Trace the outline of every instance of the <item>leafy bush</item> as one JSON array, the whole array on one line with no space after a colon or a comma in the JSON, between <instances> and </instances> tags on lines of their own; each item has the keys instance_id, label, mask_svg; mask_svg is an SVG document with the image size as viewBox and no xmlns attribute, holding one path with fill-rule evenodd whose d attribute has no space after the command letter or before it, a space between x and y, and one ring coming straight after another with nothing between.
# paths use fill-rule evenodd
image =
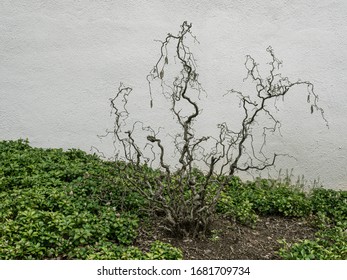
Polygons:
<instances>
[{"instance_id":1,"label":"leafy bush","mask_svg":"<svg viewBox=\"0 0 347 280\"><path fill-rule=\"evenodd\" d=\"M146 258L148 259L159 260L178 260L183 258L183 254L182 254L181 250L178 249L169 244L161 242L162 241L156 241L152 243L151 247L150 252L146 254Z\"/></svg>"},{"instance_id":2,"label":"leafy bush","mask_svg":"<svg viewBox=\"0 0 347 280\"><path fill-rule=\"evenodd\" d=\"M261 214L282 215L288 217L303 217L309 215L311 210L310 202L307 198L306 194L301 190L293 186L273 180L266 180L262 179L247 183L245 187L250 189L249 193L251 201L253 202L255 211Z\"/></svg>"},{"instance_id":3,"label":"leafy bush","mask_svg":"<svg viewBox=\"0 0 347 280\"><path fill-rule=\"evenodd\" d=\"M128 215L117 216L115 212L109 208L100 209L101 214L93 214L88 211L79 210L75 210L65 214L61 212L55 212L29 208L20 210L11 220L9 217L1 220L0 233L0 259L31 259L54 258L69 258L73 257L70 251L74 248L93 245L97 243L107 241L122 246L132 244L137 234L137 229L138 223L136 217Z\"/></svg>"},{"instance_id":4,"label":"leafy bush","mask_svg":"<svg viewBox=\"0 0 347 280\"><path fill-rule=\"evenodd\" d=\"M52 149L30 148L28 141L20 140L15 141L4 141L0 142L0 161L2 164L1 173L0 190L6 190L14 188L28 188L41 185L57 187L81 178L88 170L92 170L96 165L100 165L100 160L94 155L89 155L81 151L73 150L64 153L62 149Z\"/></svg>"},{"instance_id":5,"label":"leafy bush","mask_svg":"<svg viewBox=\"0 0 347 280\"><path fill-rule=\"evenodd\" d=\"M282 244L279 254L283 259L327 259L347 259L347 191L337 191L320 188L314 189L309 193L305 193L300 189L289 184L271 180L259 179L253 182L243 183L237 178L229 182L229 188L223 193L219 202L217 210L222 213L233 217L240 222L246 224L256 223L257 215L280 215L290 217L314 217L315 223L319 230L316 234L316 238L312 240L305 240L292 244L287 243L284 239L279 242Z\"/></svg>"},{"instance_id":6,"label":"leafy bush","mask_svg":"<svg viewBox=\"0 0 347 280\"><path fill-rule=\"evenodd\" d=\"M239 178L235 177L229 183L229 187L224 191L218 204L217 209L219 212L233 216L237 220L246 224L251 224L257 221L257 215L279 215L289 217L304 217L310 215L311 211L311 201L308 199L306 194L296 187L273 180L258 179L253 182L249 182L243 183Z\"/></svg>"},{"instance_id":7,"label":"leafy bush","mask_svg":"<svg viewBox=\"0 0 347 280\"><path fill-rule=\"evenodd\" d=\"M243 224L252 225L258 220L258 216L255 212L253 208L253 204L246 198L237 195L233 196L222 193L220 200L217 206L217 211L235 219Z\"/></svg>"},{"instance_id":8,"label":"leafy bush","mask_svg":"<svg viewBox=\"0 0 347 280\"><path fill-rule=\"evenodd\" d=\"M316 260L347 260L347 234L346 230L340 227L335 227L327 230L318 231L316 239L312 240L304 240L298 243L290 244L284 241L279 242L284 246L280 249L279 253L282 258L292 260L301 260L305 259Z\"/></svg>"},{"instance_id":9,"label":"leafy bush","mask_svg":"<svg viewBox=\"0 0 347 280\"><path fill-rule=\"evenodd\" d=\"M314 240L306 240L293 244L289 244L285 241L280 241L283 245L279 252L281 257L285 259L295 259L334 260L338 259L343 260L347 259L347 191L337 191L319 188L312 191L309 197L310 203L311 201L312 213L315 218L315 224L319 229Z\"/></svg>"},{"instance_id":10,"label":"leafy bush","mask_svg":"<svg viewBox=\"0 0 347 280\"><path fill-rule=\"evenodd\" d=\"M347 223L347 191L336 191L329 189L317 188L312 191L310 199L312 204L312 211L320 218L323 225L330 223L336 224L339 223Z\"/></svg>"},{"instance_id":11,"label":"leafy bush","mask_svg":"<svg viewBox=\"0 0 347 280\"><path fill-rule=\"evenodd\" d=\"M169 244L164 243L159 241L156 241L151 244L150 252L145 253L136 247L132 246L127 247L114 245L116 244L109 242L98 243L93 246L80 247L74 248L71 254L70 253L70 258L86 259L91 260L105 260L109 259L130 260L175 260L182 259L182 253L179 249L175 248Z\"/></svg>"},{"instance_id":12,"label":"leafy bush","mask_svg":"<svg viewBox=\"0 0 347 280\"><path fill-rule=\"evenodd\" d=\"M60 149L49 149L33 148L29 146L28 141L20 140L16 141L0 141L0 259L143 259L152 257L171 256L180 256L174 254L175 250L168 245L158 245L154 248L151 256L132 245L137 235L138 223L138 210L143 200L140 196L127 188L127 182L121 179L119 175L120 169L115 167L115 163L104 162L94 155L89 155L80 150L73 149L65 152Z\"/></svg>"}]
</instances>

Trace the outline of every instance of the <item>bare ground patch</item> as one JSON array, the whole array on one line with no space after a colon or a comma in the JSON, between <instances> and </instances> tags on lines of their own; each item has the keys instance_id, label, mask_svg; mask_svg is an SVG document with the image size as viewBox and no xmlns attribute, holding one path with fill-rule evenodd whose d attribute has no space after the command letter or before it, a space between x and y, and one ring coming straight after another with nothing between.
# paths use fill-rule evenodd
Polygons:
<instances>
[{"instance_id":1,"label":"bare ground patch","mask_svg":"<svg viewBox=\"0 0 347 280\"><path fill-rule=\"evenodd\" d=\"M214 222L210 236L200 239L184 239L176 238L167 234L160 226L160 219L150 224L146 223L142 225L136 244L140 248L144 249L148 248L150 243L156 240L172 244L172 245L181 249L184 255L184 259L191 260L197 259L202 260L221 260L232 259L255 260L271 260L280 259L278 252L281 246L277 241L285 238L287 242L297 242L304 239L313 239L315 230L306 219L288 218L276 216L267 216L265 217L260 217L259 221L252 227L242 225L221 217Z\"/></svg>"}]
</instances>

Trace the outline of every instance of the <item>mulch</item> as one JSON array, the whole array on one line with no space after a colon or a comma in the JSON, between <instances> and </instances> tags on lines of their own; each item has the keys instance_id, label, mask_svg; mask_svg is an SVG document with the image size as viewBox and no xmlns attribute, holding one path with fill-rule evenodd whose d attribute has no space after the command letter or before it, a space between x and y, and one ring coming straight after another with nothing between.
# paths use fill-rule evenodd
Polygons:
<instances>
[{"instance_id":1,"label":"mulch","mask_svg":"<svg viewBox=\"0 0 347 280\"><path fill-rule=\"evenodd\" d=\"M184 259L189 260L271 260L281 259L277 252L282 245L277 242L284 239L289 243L297 242L301 240L314 238L316 230L307 220L300 218L289 218L277 216L268 216L264 217L260 217L257 223L251 227L240 224L224 217L217 218L214 223L210 235L206 237L197 239L184 239L171 236L160 227L160 220L152 221L149 225L147 221L140 229L140 233L137 239L136 246L145 250L149 248L151 242L158 240L168 243L181 249L184 255Z\"/></svg>"}]
</instances>

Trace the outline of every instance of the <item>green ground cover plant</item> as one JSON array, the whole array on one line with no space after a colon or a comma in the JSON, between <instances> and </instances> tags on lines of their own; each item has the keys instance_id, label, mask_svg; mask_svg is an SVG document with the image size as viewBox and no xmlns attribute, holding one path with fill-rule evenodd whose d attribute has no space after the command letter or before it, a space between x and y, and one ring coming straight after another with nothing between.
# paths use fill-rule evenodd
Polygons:
<instances>
[{"instance_id":1,"label":"green ground cover plant","mask_svg":"<svg viewBox=\"0 0 347 280\"><path fill-rule=\"evenodd\" d=\"M242 183L241 181L231 182L230 187L223 195L221 200L218 205L218 211L224 214L230 215L240 222L250 225L255 223L260 215L278 215L286 217L300 217L311 219L313 224L319 229L316 234L316 238L312 240L303 240L294 244L289 244L284 240L278 240L283 245L279 253L282 258L287 259L328 259L347 259L347 191L337 191L321 188L316 188L307 193L303 192L301 188L280 181L259 179L253 182Z\"/></svg>"},{"instance_id":2,"label":"green ground cover plant","mask_svg":"<svg viewBox=\"0 0 347 280\"><path fill-rule=\"evenodd\" d=\"M167 244L156 243L152 245L149 252L143 252L132 245L137 236L138 222L139 217L138 210L142 202L141 197L135 194L127 192L126 182L117 179L119 170L109 163L101 161L98 157L73 149L65 152L60 149L43 149L30 147L27 141L0 141L0 259L140 259L181 258L179 251Z\"/></svg>"},{"instance_id":3,"label":"green ground cover plant","mask_svg":"<svg viewBox=\"0 0 347 280\"><path fill-rule=\"evenodd\" d=\"M309 201L311 205L311 211L315 218L315 224L319 229L314 240L306 240L293 244L288 244L284 241L282 241L283 247L280 251L281 256L286 259L315 259L336 260L340 259L347 260L347 191L337 191L320 188L312 191L309 197Z\"/></svg>"},{"instance_id":4,"label":"green ground cover plant","mask_svg":"<svg viewBox=\"0 0 347 280\"><path fill-rule=\"evenodd\" d=\"M122 162L110 162L101 160L98 156L89 154L77 149L72 150L32 148L26 140L0 141L0 259L180 259L184 258L181 250L159 240L154 241L145 248L139 242L140 221L148 223L160 214L147 211L146 200L143 195L136 192L126 178L131 178L134 169ZM243 182L237 177L233 177L227 184L217 205L217 214L224 219L231 219L231 223L241 223L251 227L255 225L260 217L271 215L306 219L318 230L314 238L291 243L280 239L281 247L278 254L284 259L347 259L347 192L316 188L308 192L284 182L273 180L258 179L251 182ZM155 183L163 176L161 172L144 165L140 174L146 181L151 180ZM194 175L197 181L203 181L204 173L195 170ZM207 188L215 188L212 182ZM141 180L137 171L135 178ZM212 228L211 237L215 233ZM223 235L222 230L217 236Z\"/></svg>"}]
</instances>

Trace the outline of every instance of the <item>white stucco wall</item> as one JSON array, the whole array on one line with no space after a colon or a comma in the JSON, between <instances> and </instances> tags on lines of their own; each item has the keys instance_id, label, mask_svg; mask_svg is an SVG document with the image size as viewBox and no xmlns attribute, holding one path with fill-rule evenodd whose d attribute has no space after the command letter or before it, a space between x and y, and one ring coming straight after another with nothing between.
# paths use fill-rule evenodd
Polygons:
<instances>
[{"instance_id":1,"label":"white stucco wall","mask_svg":"<svg viewBox=\"0 0 347 280\"><path fill-rule=\"evenodd\" d=\"M112 152L111 141L101 141L96 136L112 126L109 109L108 99L114 95L121 81L133 87L137 111L146 119L149 109L142 110L148 102L146 75L157 59L160 44L153 39L163 39L168 32L176 33L184 20L193 23L193 32L201 43L195 47L200 73L200 79L211 100L206 103L205 116L210 115L204 124L204 132L212 131L217 121L233 118L228 111L222 112L224 102L219 102L217 96L232 88L241 89L245 71L243 64L247 54L251 54L257 61L265 63L269 58L265 50L270 44L284 64L281 72L294 80L298 78L311 81L320 97L320 104L324 109L330 125L328 130L319 115L311 115L307 106L305 88L296 88L286 107L280 105L283 137L274 139L270 147L292 155L297 159L287 158L278 161L278 168L293 169L295 175L304 175L307 180L319 179L327 187L338 189L347 189L347 93L347 0L304 1L300 0L282 1L263 0L259 1L224 0L181 0L173 1L151 0L134 1L106 0L55 1L47 0L1 0L0 5L0 139L28 138L33 146L70 148L76 147L89 151L92 144L110 156Z\"/></svg>"}]
</instances>

